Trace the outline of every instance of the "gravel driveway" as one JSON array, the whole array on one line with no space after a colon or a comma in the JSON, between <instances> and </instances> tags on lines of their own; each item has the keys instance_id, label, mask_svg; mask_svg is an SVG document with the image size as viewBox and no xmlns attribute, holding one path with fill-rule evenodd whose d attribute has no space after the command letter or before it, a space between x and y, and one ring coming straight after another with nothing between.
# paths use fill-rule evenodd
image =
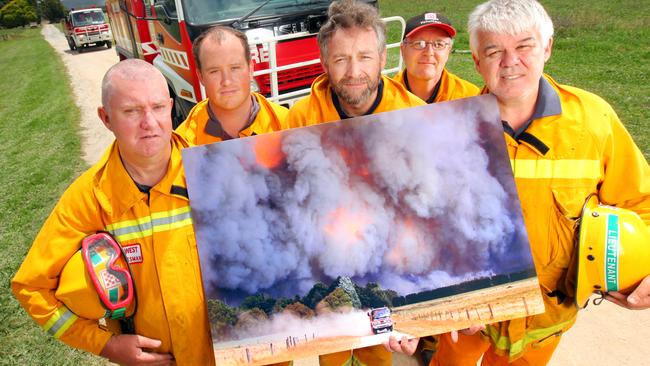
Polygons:
<instances>
[{"instance_id":1,"label":"gravel driveway","mask_svg":"<svg viewBox=\"0 0 650 366\"><path fill-rule=\"evenodd\" d=\"M70 50L64 35L53 24L43 24L42 34L62 59L70 76L75 101L80 110L81 118L80 125L81 129L83 158L89 165L95 163L114 139L112 133L106 129L97 115L97 107L101 105L101 80L108 68L119 61L115 50L104 47L98 47L87 49L83 54Z\"/></svg>"}]
</instances>

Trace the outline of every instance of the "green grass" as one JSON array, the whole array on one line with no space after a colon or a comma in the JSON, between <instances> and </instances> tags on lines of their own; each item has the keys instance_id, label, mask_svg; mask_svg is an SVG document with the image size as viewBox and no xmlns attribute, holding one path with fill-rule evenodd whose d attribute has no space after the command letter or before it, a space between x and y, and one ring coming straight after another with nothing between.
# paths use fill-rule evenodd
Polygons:
<instances>
[{"instance_id":1,"label":"green grass","mask_svg":"<svg viewBox=\"0 0 650 366\"><path fill-rule=\"evenodd\" d=\"M553 54L546 67L546 71L560 83L582 88L601 96L612 105L645 155L650 160L650 41L650 1L623 0L613 1L604 0L588 1L543 0L543 4L554 22L555 32ZM467 17L474 7L483 1L469 0L438 0L434 2L427 0L404 1L400 0L379 0L381 16L400 15L406 19L426 11L434 11L442 13L449 17L458 32L454 45L454 50L468 50ZM467 53L455 53L450 56L447 66L451 71L479 86L483 85L482 78L475 72L471 55ZM394 31L389 37L392 42L398 37Z\"/></svg>"},{"instance_id":2,"label":"green grass","mask_svg":"<svg viewBox=\"0 0 650 366\"><path fill-rule=\"evenodd\" d=\"M0 63L3 67L0 76L0 164L3 172L0 176L0 254L0 365L44 365L89 364L98 358L71 349L44 333L27 315L10 293L9 283L25 255L37 232L63 191L75 176L85 168L80 158L80 144L78 134L79 111L71 96L71 90L63 64L52 49L40 36L40 29L2 30L10 39L0 41Z\"/></svg>"},{"instance_id":3,"label":"green grass","mask_svg":"<svg viewBox=\"0 0 650 366\"><path fill-rule=\"evenodd\" d=\"M38 29L2 30L0 34L0 164L3 172L0 176L0 303L0 365L75 365L103 363L98 358L73 350L43 333L26 314L10 294L9 282L19 266L39 228L67 185L85 168L80 158L80 143L77 135L79 112L72 99L68 80L62 64L54 52L40 36ZM603 97L612 104L645 154L650 158L650 41L650 2L627 0L614 1L600 0L588 2L576 1L544 0L556 26L555 48L546 70L560 82L584 88ZM455 50L468 50L466 26L467 15L479 1L425 0L379 0L382 16L401 15L405 18L430 10L442 12L450 18L459 32L455 42ZM455 52L447 65L451 71L477 84L483 85L469 54ZM398 39L393 29L391 41Z\"/></svg>"}]
</instances>

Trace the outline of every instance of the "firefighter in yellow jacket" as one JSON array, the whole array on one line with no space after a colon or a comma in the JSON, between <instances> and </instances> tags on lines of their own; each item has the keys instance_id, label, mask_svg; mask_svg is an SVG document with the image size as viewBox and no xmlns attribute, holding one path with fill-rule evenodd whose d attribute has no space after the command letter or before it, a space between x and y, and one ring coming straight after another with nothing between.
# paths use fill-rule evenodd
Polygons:
<instances>
[{"instance_id":1,"label":"firefighter in yellow jacket","mask_svg":"<svg viewBox=\"0 0 650 366\"><path fill-rule=\"evenodd\" d=\"M269 101L260 93L251 93L250 85L253 67L248 39L244 33L231 27L214 26L197 37L193 43L193 52L200 79L205 88L208 97L193 108L184 122L175 131L192 144L200 145L287 129L285 120L288 110L284 107ZM276 366L292 365L290 362L276 364Z\"/></svg>"},{"instance_id":2,"label":"firefighter in yellow jacket","mask_svg":"<svg viewBox=\"0 0 650 366\"><path fill-rule=\"evenodd\" d=\"M338 1L331 4L329 10L329 19L320 29L318 39L322 62L325 73L313 82L310 95L296 102L289 112L286 123L291 127L299 127L414 106L425 105L421 100L406 90L403 86L389 78L381 76L381 72L386 62L386 48L385 27L375 8L356 1Z\"/></svg>"},{"instance_id":3,"label":"firefighter in yellow jacket","mask_svg":"<svg viewBox=\"0 0 650 366\"><path fill-rule=\"evenodd\" d=\"M427 12L411 18L407 21L403 39L400 48L405 65L405 69L395 75L393 79L404 85L408 90L429 104L478 95L480 90L477 86L449 72L445 67L451 51L456 31L447 17L442 14L433 12Z\"/></svg>"},{"instance_id":4,"label":"firefighter in yellow jacket","mask_svg":"<svg viewBox=\"0 0 650 366\"><path fill-rule=\"evenodd\" d=\"M459 334L455 343L450 333L442 336L431 365L475 365L482 355L482 365L543 365L548 363L561 337L575 322L577 311L574 301L575 289L571 287L567 272L575 258L574 237L578 218L587 197L593 193L605 204L632 210L638 213L646 224L650 224L650 167L609 104L598 96L577 88L559 84L542 71L551 54L553 29L552 21L542 6L534 0L492 0L477 7L469 17L470 44L476 67L486 83L486 90L497 97L505 132L505 137L546 309L544 314L488 325L479 333L476 326ZM629 309L645 309L650 307L650 275L629 295L613 292L606 294L607 299Z\"/></svg>"},{"instance_id":5,"label":"firefighter in yellow jacket","mask_svg":"<svg viewBox=\"0 0 650 366\"><path fill-rule=\"evenodd\" d=\"M318 35L321 58L325 73L317 78L312 85L311 94L300 100L290 109L287 121L290 127L300 127L414 106L426 105L423 101L407 91L403 86L389 78L382 77L381 73L386 61L385 27L374 7L357 1L335 1L330 6L328 12L328 20L321 28ZM320 356L320 365L329 366L379 366L392 364L392 355L381 345ZM404 340L404 345L411 343Z\"/></svg>"},{"instance_id":6,"label":"firefighter in yellow jacket","mask_svg":"<svg viewBox=\"0 0 650 366\"><path fill-rule=\"evenodd\" d=\"M185 365L214 364L195 242L180 151L187 143L172 131L170 113L172 104L164 77L152 65L140 60L126 60L115 65L105 74L102 85L102 105L97 112L107 128L115 135L116 139L99 162L82 175L67 189L41 229L24 261L12 281L12 291L23 307L43 329L68 345L101 355L119 364L170 364ZM134 335L122 334L93 320L80 317L72 312L55 297L62 268L79 249L83 238L99 231L111 232L126 250L137 294L138 306L134 318Z\"/></svg>"},{"instance_id":7,"label":"firefighter in yellow jacket","mask_svg":"<svg viewBox=\"0 0 650 366\"><path fill-rule=\"evenodd\" d=\"M198 145L281 130L284 126L284 121L288 111L285 107L269 101L259 93L251 93L250 85L253 67L247 36L234 28L222 26L214 26L197 37L193 44L193 51L201 82L205 87L207 98L196 105L190 112L187 119L175 130L191 143Z\"/></svg>"}]
</instances>

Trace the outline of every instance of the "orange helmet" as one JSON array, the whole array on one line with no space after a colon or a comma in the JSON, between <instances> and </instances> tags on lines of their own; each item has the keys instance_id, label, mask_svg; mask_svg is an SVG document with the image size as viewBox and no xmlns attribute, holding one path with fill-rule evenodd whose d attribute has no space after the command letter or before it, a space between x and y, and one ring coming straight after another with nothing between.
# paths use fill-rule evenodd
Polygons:
<instances>
[{"instance_id":1,"label":"orange helmet","mask_svg":"<svg viewBox=\"0 0 650 366\"><path fill-rule=\"evenodd\" d=\"M602 293L616 291L627 294L637 287L643 278L650 275L650 232L647 225L643 221L635 212L628 210L600 204L596 195L590 195L586 200L581 217L579 235L577 263L576 292L575 301L578 308L583 308L587 305L588 299L593 292Z\"/></svg>"}]
</instances>

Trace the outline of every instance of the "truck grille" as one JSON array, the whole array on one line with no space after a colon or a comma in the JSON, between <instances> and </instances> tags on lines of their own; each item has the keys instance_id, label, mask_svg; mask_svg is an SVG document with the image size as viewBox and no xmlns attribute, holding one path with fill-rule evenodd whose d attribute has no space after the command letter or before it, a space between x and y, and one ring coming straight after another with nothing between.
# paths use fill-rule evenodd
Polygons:
<instances>
[{"instance_id":1,"label":"truck grille","mask_svg":"<svg viewBox=\"0 0 650 366\"><path fill-rule=\"evenodd\" d=\"M310 86L314 79L324 71L320 63L299 68L278 72L278 89L282 91L306 87ZM270 75L262 75L256 78L261 94L268 94L271 92Z\"/></svg>"}]
</instances>

